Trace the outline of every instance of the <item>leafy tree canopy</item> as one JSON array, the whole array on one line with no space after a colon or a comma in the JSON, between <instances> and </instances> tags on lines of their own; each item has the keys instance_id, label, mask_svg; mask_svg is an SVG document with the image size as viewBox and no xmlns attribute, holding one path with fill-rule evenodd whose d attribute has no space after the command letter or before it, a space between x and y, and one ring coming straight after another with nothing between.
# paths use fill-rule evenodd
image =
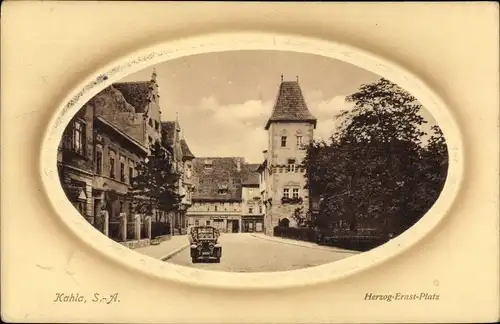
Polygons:
<instances>
[{"instance_id":1,"label":"leafy tree canopy","mask_svg":"<svg viewBox=\"0 0 500 324\"><path fill-rule=\"evenodd\" d=\"M180 178L181 174L176 169L175 162L172 157L173 155L171 150L165 147L160 142L156 142L150 146L150 153L147 158L140 163L137 168L137 173L132 182L132 189L130 193L134 200L137 210L142 213L152 214L153 209L158 209L162 211L170 211L178 209L183 196L179 194Z\"/></svg>"},{"instance_id":2,"label":"leafy tree canopy","mask_svg":"<svg viewBox=\"0 0 500 324\"><path fill-rule=\"evenodd\" d=\"M318 226L329 226L341 220L349 222L353 230L360 226L399 233L419 220L438 198L446 177L447 165L447 150L444 137L438 126L432 127L433 133L427 145L422 142L422 136L426 135L420 126L427 122L419 113L422 107L413 96L390 81L383 78L373 83L361 86L357 92L347 97L347 101L353 103L354 108L335 116L342 119L341 127L333 133L328 141L314 141L308 149L305 162L308 167L306 188L310 188L311 196L322 197Z\"/></svg>"}]
</instances>

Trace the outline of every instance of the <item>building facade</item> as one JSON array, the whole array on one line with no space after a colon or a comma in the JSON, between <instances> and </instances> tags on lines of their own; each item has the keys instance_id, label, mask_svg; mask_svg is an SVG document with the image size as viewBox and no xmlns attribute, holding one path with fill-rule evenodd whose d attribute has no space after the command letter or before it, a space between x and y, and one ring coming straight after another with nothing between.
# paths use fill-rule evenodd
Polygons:
<instances>
[{"instance_id":1,"label":"building facade","mask_svg":"<svg viewBox=\"0 0 500 324\"><path fill-rule=\"evenodd\" d=\"M193 183L194 189L192 200L192 206L187 210L188 223L190 226L195 225L212 225L218 228L221 232L234 233L242 231L242 221L243 203L242 194L243 182L248 179L253 169L256 170L256 165L252 165L245 162L243 158L239 157L204 157L202 158L196 158L192 161L194 177Z\"/></svg>"},{"instance_id":2,"label":"building facade","mask_svg":"<svg viewBox=\"0 0 500 324\"><path fill-rule=\"evenodd\" d=\"M298 226L293 216L296 209L302 207L306 212L309 208L309 198L308 191L304 189L306 182L306 168L303 162L306 155L306 147L313 139L316 119L309 111L305 101L298 81L286 81L282 80L271 116L265 126L268 133L268 144L263 164L259 167L261 196L266 210L264 225L266 234L272 235L274 227L279 225L286 226Z\"/></svg>"},{"instance_id":3,"label":"building facade","mask_svg":"<svg viewBox=\"0 0 500 324\"><path fill-rule=\"evenodd\" d=\"M192 162L195 157L189 148L186 140L181 138L181 128L177 119L176 121L167 121L161 123L162 135L162 144L169 149L172 154L173 166L173 171L179 175L179 179L176 185L177 193L183 197L179 208L169 213L169 218L171 219L172 229L172 234L186 234L188 224L186 215L188 208L192 206L193 182L193 167Z\"/></svg>"},{"instance_id":4,"label":"building facade","mask_svg":"<svg viewBox=\"0 0 500 324\"><path fill-rule=\"evenodd\" d=\"M92 193L92 189L94 173L93 167L93 111L90 107L86 105L77 112L64 131L58 150L58 169L60 181L63 189L68 199L84 218L92 224L95 224Z\"/></svg>"},{"instance_id":5,"label":"building facade","mask_svg":"<svg viewBox=\"0 0 500 324\"><path fill-rule=\"evenodd\" d=\"M145 82L115 83L98 93L79 110L66 128L58 150L58 168L62 186L68 198L83 217L100 230L117 241L121 241L140 236L137 229L138 220L133 201L129 199L128 193L131 188L131 179L137 175L137 165L149 155L149 144L160 139L160 112L158 102L158 87L156 83L156 74L153 70L152 80ZM147 233L142 229L143 238Z\"/></svg>"},{"instance_id":6,"label":"building facade","mask_svg":"<svg viewBox=\"0 0 500 324\"><path fill-rule=\"evenodd\" d=\"M252 165L251 169L251 173L247 179L242 184L242 232L264 232L264 214L265 214L263 201L259 189L259 174L257 171L259 165Z\"/></svg>"}]
</instances>

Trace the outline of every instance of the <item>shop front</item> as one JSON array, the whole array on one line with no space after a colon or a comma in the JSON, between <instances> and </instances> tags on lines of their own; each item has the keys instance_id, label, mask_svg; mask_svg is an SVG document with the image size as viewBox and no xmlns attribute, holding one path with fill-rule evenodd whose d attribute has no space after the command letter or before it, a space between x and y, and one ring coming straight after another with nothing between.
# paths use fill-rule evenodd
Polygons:
<instances>
[{"instance_id":1,"label":"shop front","mask_svg":"<svg viewBox=\"0 0 500 324\"><path fill-rule=\"evenodd\" d=\"M242 232L263 232L264 230L263 223L264 225L264 216L243 216L242 219Z\"/></svg>"}]
</instances>

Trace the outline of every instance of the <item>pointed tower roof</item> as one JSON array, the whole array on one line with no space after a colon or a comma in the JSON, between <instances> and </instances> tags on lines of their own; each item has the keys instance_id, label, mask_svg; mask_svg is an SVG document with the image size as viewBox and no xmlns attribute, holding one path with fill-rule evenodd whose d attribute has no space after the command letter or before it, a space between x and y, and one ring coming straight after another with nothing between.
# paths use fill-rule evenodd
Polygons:
<instances>
[{"instance_id":1,"label":"pointed tower roof","mask_svg":"<svg viewBox=\"0 0 500 324\"><path fill-rule=\"evenodd\" d=\"M275 104L271 116L266 124L265 129L267 130L272 122L307 122L311 123L316 127L317 120L309 111L298 82L298 76L296 81L284 81L282 79Z\"/></svg>"},{"instance_id":2,"label":"pointed tower roof","mask_svg":"<svg viewBox=\"0 0 500 324\"><path fill-rule=\"evenodd\" d=\"M180 141L183 158L183 160L191 160L195 158L194 154L193 154L188 145L185 139L181 139L181 143Z\"/></svg>"}]
</instances>

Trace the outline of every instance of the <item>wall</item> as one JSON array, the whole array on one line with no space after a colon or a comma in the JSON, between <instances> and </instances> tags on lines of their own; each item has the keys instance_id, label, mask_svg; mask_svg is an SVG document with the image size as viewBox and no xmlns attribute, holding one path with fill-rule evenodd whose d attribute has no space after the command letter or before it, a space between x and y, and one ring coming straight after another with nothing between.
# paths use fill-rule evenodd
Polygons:
<instances>
[{"instance_id":1,"label":"wall","mask_svg":"<svg viewBox=\"0 0 500 324\"><path fill-rule=\"evenodd\" d=\"M297 145L297 136L302 136L302 143L304 147L313 139L314 131L313 125L309 123L272 123L268 131L268 137L269 145L267 158L271 166L271 173L266 182L266 192L269 198L272 198L272 206L266 211L265 224L265 229L266 233L270 234L275 226L277 226L280 219L289 218L291 227L297 225L292 216L295 209L302 206L307 212L309 204L307 191L304 187L306 183L306 170L296 166L302 164L306 154L306 150ZM303 204L282 204L283 190L285 187L290 189L290 198L292 195L292 189L296 187L299 191L299 195L303 200ZM291 172L287 170L288 159L295 159L296 163L295 170ZM286 147L281 147L281 137L286 135L287 139Z\"/></svg>"},{"instance_id":2,"label":"wall","mask_svg":"<svg viewBox=\"0 0 500 324\"><path fill-rule=\"evenodd\" d=\"M108 129L107 126L101 126L96 129L96 151L102 151L102 157L101 174L96 177L95 188L101 189L104 182L111 188L121 193L127 193L130 185L129 167L134 168L133 177L137 174L136 168L139 162L146 157L146 153L139 154L138 149L133 149L133 144L125 144L123 139L120 135L116 134ZM115 175L114 179L110 177L110 153L111 151L115 153L115 162L114 167ZM124 159L125 163L125 177L124 181L121 181L120 176L120 159ZM97 174L97 166L95 165L94 170Z\"/></svg>"},{"instance_id":3,"label":"wall","mask_svg":"<svg viewBox=\"0 0 500 324\"><path fill-rule=\"evenodd\" d=\"M242 203L241 207L242 211L242 215L263 215L264 211L262 200L260 196L259 189L258 187L242 187ZM252 213L248 212L250 207L252 207ZM258 200L254 199L254 197L258 197Z\"/></svg>"}]
</instances>

